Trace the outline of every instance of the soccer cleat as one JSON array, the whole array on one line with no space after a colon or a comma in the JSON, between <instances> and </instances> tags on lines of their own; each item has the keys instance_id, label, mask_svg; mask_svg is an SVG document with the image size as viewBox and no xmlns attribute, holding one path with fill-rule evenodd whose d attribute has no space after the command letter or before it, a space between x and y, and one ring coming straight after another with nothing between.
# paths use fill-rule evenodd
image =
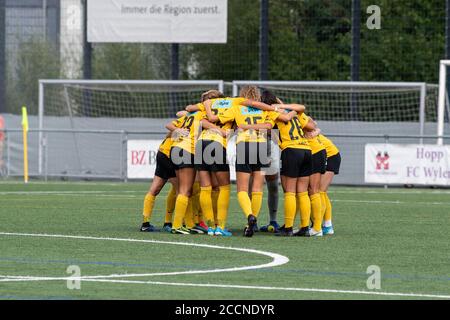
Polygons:
<instances>
[{"instance_id":1,"label":"soccer cleat","mask_svg":"<svg viewBox=\"0 0 450 320\"><path fill-rule=\"evenodd\" d=\"M207 230L207 234L210 236L214 236L215 234L215 230L213 228L209 227Z\"/></svg>"},{"instance_id":2,"label":"soccer cleat","mask_svg":"<svg viewBox=\"0 0 450 320\"><path fill-rule=\"evenodd\" d=\"M208 227L205 223L204 221L200 221L198 225L205 229L206 231L208 228Z\"/></svg>"},{"instance_id":3,"label":"soccer cleat","mask_svg":"<svg viewBox=\"0 0 450 320\"><path fill-rule=\"evenodd\" d=\"M248 225L245 227L244 232L244 236L247 237L252 237L254 233L254 228L257 222L257 220L255 216L251 214L248 217Z\"/></svg>"},{"instance_id":4,"label":"soccer cleat","mask_svg":"<svg viewBox=\"0 0 450 320\"><path fill-rule=\"evenodd\" d=\"M219 228L221 227L216 227L215 232L214 230L214 235L218 236L231 237L232 235L232 233L225 229Z\"/></svg>"},{"instance_id":5,"label":"soccer cleat","mask_svg":"<svg viewBox=\"0 0 450 320\"><path fill-rule=\"evenodd\" d=\"M177 229L172 228L171 231L172 234L183 234L185 235L190 234L190 229L188 229L184 227L181 227Z\"/></svg>"},{"instance_id":6,"label":"soccer cleat","mask_svg":"<svg viewBox=\"0 0 450 320\"><path fill-rule=\"evenodd\" d=\"M286 237L292 237L293 235L293 228L291 227L289 228L283 228L282 231L279 232L275 234L275 236Z\"/></svg>"},{"instance_id":7,"label":"soccer cleat","mask_svg":"<svg viewBox=\"0 0 450 320\"><path fill-rule=\"evenodd\" d=\"M196 233L202 234L206 234L208 231L208 229L203 227L199 224L195 225L197 226L193 226L195 227L191 229L199 232Z\"/></svg>"},{"instance_id":8,"label":"soccer cleat","mask_svg":"<svg viewBox=\"0 0 450 320\"><path fill-rule=\"evenodd\" d=\"M322 227L323 235L333 235L334 233L334 231L333 226L327 227L324 226Z\"/></svg>"},{"instance_id":9,"label":"soccer cleat","mask_svg":"<svg viewBox=\"0 0 450 320\"><path fill-rule=\"evenodd\" d=\"M322 237L323 235L323 234L322 230L318 231L315 231L312 227L309 231L309 237Z\"/></svg>"},{"instance_id":10,"label":"soccer cleat","mask_svg":"<svg viewBox=\"0 0 450 320\"><path fill-rule=\"evenodd\" d=\"M150 222L145 222L145 224L144 222L140 228L140 231L143 232L159 232L160 230L154 226L149 223Z\"/></svg>"},{"instance_id":11,"label":"soccer cleat","mask_svg":"<svg viewBox=\"0 0 450 320\"><path fill-rule=\"evenodd\" d=\"M253 227L253 232L259 232L259 228L256 222L255 225Z\"/></svg>"},{"instance_id":12,"label":"soccer cleat","mask_svg":"<svg viewBox=\"0 0 450 320\"><path fill-rule=\"evenodd\" d=\"M298 230L298 231L293 234L293 236L298 237L309 237L310 229L309 227L303 227Z\"/></svg>"},{"instance_id":13,"label":"soccer cleat","mask_svg":"<svg viewBox=\"0 0 450 320\"><path fill-rule=\"evenodd\" d=\"M163 232L167 232L170 233L172 229L172 223L164 223L162 230Z\"/></svg>"},{"instance_id":14,"label":"soccer cleat","mask_svg":"<svg viewBox=\"0 0 450 320\"><path fill-rule=\"evenodd\" d=\"M275 221L269 221L271 222L267 225L263 226L259 229L262 233L263 232L277 233L280 228L279 224Z\"/></svg>"}]
</instances>

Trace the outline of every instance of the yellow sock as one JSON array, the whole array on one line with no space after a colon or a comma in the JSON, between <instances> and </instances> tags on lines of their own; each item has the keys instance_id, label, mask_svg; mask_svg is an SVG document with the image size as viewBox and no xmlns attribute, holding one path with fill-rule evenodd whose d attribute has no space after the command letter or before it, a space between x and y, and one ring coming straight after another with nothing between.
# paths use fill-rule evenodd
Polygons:
<instances>
[{"instance_id":1,"label":"yellow sock","mask_svg":"<svg viewBox=\"0 0 450 320\"><path fill-rule=\"evenodd\" d=\"M192 207L194 219L194 223L197 224L201 221L200 216L199 218L200 202L199 198L200 194L200 186L199 182L195 182L193 186L192 201Z\"/></svg>"},{"instance_id":2,"label":"yellow sock","mask_svg":"<svg viewBox=\"0 0 450 320\"><path fill-rule=\"evenodd\" d=\"M259 214L261 209L262 204L263 192L252 192L252 197L251 202L252 212L257 218Z\"/></svg>"},{"instance_id":3,"label":"yellow sock","mask_svg":"<svg viewBox=\"0 0 450 320\"><path fill-rule=\"evenodd\" d=\"M251 213L252 215L252 203L247 192L243 191L239 192L238 191L237 197L238 195L238 201L241 207L241 208L246 216L247 218Z\"/></svg>"},{"instance_id":4,"label":"yellow sock","mask_svg":"<svg viewBox=\"0 0 450 320\"><path fill-rule=\"evenodd\" d=\"M187 196L183 195L178 195L176 199L176 202L174 211L174 215L173 228L177 229L182 227L183 220L185 217L188 205L189 199Z\"/></svg>"},{"instance_id":5,"label":"yellow sock","mask_svg":"<svg viewBox=\"0 0 450 320\"><path fill-rule=\"evenodd\" d=\"M176 191L174 187L172 185L166 199L166 206L165 223L171 223L172 221L172 214L174 211L176 200Z\"/></svg>"},{"instance_id":6,"label":"yellow sock","mask_svg":"<svg viewBox=\"0 0 450 320\"><path fill-rule=\"evenodd\" d=\"M217 209L218 213L217 216L220 228L224 229L226 225L227 218L229 206L230 192L230 185L225 185L227 186L223 186L219 187L219 193L217 203Z\"/></svg>"},{"instance_id":7,"label":"yellow sock","mask_svg":"<svg viewBox=\"0 0 450 320\"><path fill-rule=\"evenodd\" d=\"M214 221L215 225L218 225L218 214L217 207L219 192L219 190L212 190L212 201L213 211Z\"/></svg>"},{"instance_id":8,"label":"yellow sock","mask_svg":"<svg viewBox=\"0 0 450 320\"><path fill-rule=\"evenodd\" d=\"M291 193L287 192L284 195L284 203L285 223L285 228L289 228L293 227L296 213L296 197L295 193Z\"/></svg>"},{"instance_id":9,"label":"yellow sock","mask_svg":"<svg viewBox=\"0 0 450 320\"><path fill-rule=\"evenodd\" d=\"M324 217L324 221L331 222L332 218L332 205L330 200L327 194L328 193L325 193L326 209Z\"/></svg>"},{"instance_id":10,"label":"yellow sock","mask_svg":"<svg viewBox=\"0 0 450 320\"><path fill-rule=\"evenodd\" d=\"M313 229L316 231L320 231L322 228L322 202L321 198L320 193L317 193L310 196L313 220Z\"/></svg>"},{"instance_id":11,"label":"yellow sock","mask_svg":"<svg viewBox=\"0 0 450 320\"><path fill-rule=\"evenodd\" d=\"M322 220L325 214L327 204L326 203L326 193L324 192L320 192L321 199L322 211Z\"/></svg>"},{"instance_id":12,"label":"yellow sock","mask_svg":"<svg viewBox=\"0 0 450 320\"><path fill-rule=\"evenodd\" d=\"M186 227L190 229L194 227L195 226L194 217L193 207L192 205L193 201L192 198L189 198L188 205L186 209L185 219L184 217Z\"/></svg>"},{"instance_id":13,"label":"yellow sock","mask_svg":"<svg viewBox=\"0 0 450 320\"><path fill-rule=\"evenodd\" d=\"M207 223L209 227L213 227L214 219L213 209L212 198L212 187L210 186L208 187L201 187L200 196L200 205L202 209L202 213L206 223Z\"/></svg>"},{"instance_id":14,"label":"yellow sock","mask_svg":"<svg viewBox=\"0 0 450 320\"><path fill-rule=\"evenodd\" d=\"M311 204L308 192L304 192L302 193L298 193L297 196L297 201L298 203L296 207L300 209L301 225L302 229L304 227L308 227L310 222L311 214Z\"/></svg>"},{"instance_id":15,"label":"yellow sock","mask_svg":"<svg viewBox=\"0 0 450 320\"><path fill-rule=\"evenodd\" d=\"M144 223L149 222L151 218L154 205L156 197L149 193L147 193L144 199L143 212L143 221Z\"/></svg>"}]
</instances>

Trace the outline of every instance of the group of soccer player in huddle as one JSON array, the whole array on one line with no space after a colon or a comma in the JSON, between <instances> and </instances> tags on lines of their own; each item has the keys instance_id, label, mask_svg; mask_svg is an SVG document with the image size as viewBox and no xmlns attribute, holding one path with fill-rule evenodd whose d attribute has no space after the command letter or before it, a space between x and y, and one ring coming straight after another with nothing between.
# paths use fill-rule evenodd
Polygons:
<instances>
[{"instance_id":1,"label":"group of soccer player in huddle","mask_svg":"<svg viewBox=\"0 0 450 320\"><path fill-rule=\"evenodd\" d=\"M279 236L297 236L312 237L335 234L332 223L332 207L327 191L335 174L339 173L341 158L338 148L321 131L314 120L306 115L304 104L285 104L271 92L267 90L262 91L254 85L241 88L238 98L225 97L220 91L210 90L202 94L200 103L187 106L185 110L177 113L178 118L165 126L169 132L159 148L156 158L155 176L144 200L142 232L160 231L150 221L156 198L166 183L170 183L171 187L167 196L165 222L162 230L175 234L207 234L213 236L232 236L227 224L230 196L230 169L227 157L227 148L231 148L231 140L235 139L236 157L235 163L237 199L246 219L244 236L251 238L256 231L273 232ZM270 223L258 229L257 221L262 205L264 184L267 182ZM277 222L279 176L284 193L284 225L280 226ZM294 223L297 213L300 213L300 227L294 231Z\"/></svg>"}]
</instances>

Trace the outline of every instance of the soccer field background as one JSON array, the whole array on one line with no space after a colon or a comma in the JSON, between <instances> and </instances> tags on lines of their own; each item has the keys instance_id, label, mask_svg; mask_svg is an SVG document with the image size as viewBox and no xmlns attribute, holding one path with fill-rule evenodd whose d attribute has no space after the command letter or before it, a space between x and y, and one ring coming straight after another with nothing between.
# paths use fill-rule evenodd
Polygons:
<instances>
[{"instance_id":1,"label":"soccer field background","mask_svg":"<svg viewBox=\"0 0 450 320\"><path fill-rule=\"evenodd\" d=\"M231 196L228 224L234 235L230 238L211 237L199 235L175 235L164 233L142 233L138 231L141 220L142 201L149 183L65 182L33 182L28 184L0 181L0 299L425 299L450 298L450 224L450 190L430 189L395 189L332 187L329 194L333 202L335 235L321 238L281 238L268 234L257 233L253 238L241 237L245 220L237 202L234 187ZM81 281L81 289L68 290L66 278L72 275L65 271L72 265L79 266L82 277L102 276ZM368 266L379 266L381 273L381 289L367 289ZM164 216L166 188L157 199L152 222L162 227ZM265 224L268 219L266 200L258 224ZM283 222L283 200L280 192L279 222ZM218 248L210 246L232 247L238 250ZM250 266L256 266L250 270L239 270ZM271 262L275 266L263 267ZM216 269L228 269L220 273Z\"/></svg>"}]
</instances>

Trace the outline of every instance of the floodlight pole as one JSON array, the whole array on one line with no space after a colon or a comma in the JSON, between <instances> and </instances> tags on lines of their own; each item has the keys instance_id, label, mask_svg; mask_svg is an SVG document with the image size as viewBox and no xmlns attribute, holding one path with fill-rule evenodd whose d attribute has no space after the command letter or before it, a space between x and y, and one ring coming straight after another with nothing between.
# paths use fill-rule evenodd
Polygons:
<instances>
[{"instance_id":1,"label":"floodlight pole","mask_svg":"<svg viewBox=\"0 0 450 320\"><path fill-rule=\"evenodd\" d=\"M88 42L88 17L87 0L83 0L84 18L84 35L83 56L83 78L86 79L91 79L92 77L92 47L91 43Z\"/></svg>"},{"instance_id":2,"label":"floodlight pole","mask_svg":"<svg viewBox=\"0 0 450 320\"><path fill-rule=\"evenodd\" d=\"M5 15L6 7L5 9L6 4L6 0L0 0L0 113L6 112L6 57L5 59L6 53L6 36L5 38L6 30L6 22Z\"/></svg>"},{"instance_id":3,"label":"floodlight pole","mask_svg":"<svg viewBox=\"0 0 450 320\"><path fill-rule=\"evenodd\" d=\"M174 80L179 80L179 44L177 43L173 43L171 47L171 79Z\"/></svg>"},{"instance_id":4,"label":"floodlight pole","mask_svg":"<svg viewBox=\"0 0 450 320\"><path fill-rule=\"evenodd\" d=\"M269 53L269 0L261 0L260 7L260 26L259 49L259 80L268 80Z\"/></svg>"},{"instance_id":5,"label":"floodlight pole","mask_svg":"<svg viewBox=\"0 0 450 320\"><path fill-rule=\"evenodd\" d=\"M356 82L360 80L360 45L361 29L360 25L361 21L361 0L352 0L352 22L351 33L352 37L351 54L351 81ZM351 99L351 117L353 120L357 120L357 96L352 94Z\"/></svg>"}]
</instances>

